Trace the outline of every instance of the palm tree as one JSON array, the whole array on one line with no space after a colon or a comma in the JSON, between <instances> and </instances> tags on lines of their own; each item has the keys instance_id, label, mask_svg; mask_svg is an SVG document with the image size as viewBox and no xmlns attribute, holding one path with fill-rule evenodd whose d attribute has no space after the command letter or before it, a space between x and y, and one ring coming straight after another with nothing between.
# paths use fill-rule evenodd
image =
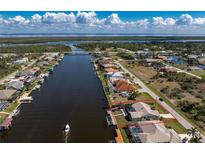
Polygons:
<instances>
[{"instance_id":1,"label":"palm tree","mask_svg":"<svg viewBox=\"0 0 205 154\"><path fill-rule=\"evenodd\" d=\"M134 100L139 94L138 91L134 91L129 95L128 99L130 100Z\"/></svg>"},{"instance_id":2,"label":"palm tree","mask_svg":"<svg viewBox=\"0 0 205 154\"><path fill-rule=\"evenodd\" d=\"M200 141L202 138L200 132L196 129L198 128L193 127L192 128L187 130L187 134L190 136L191 136L190 142L193 143L200 143Z\"/></svg>"}]
</instances>

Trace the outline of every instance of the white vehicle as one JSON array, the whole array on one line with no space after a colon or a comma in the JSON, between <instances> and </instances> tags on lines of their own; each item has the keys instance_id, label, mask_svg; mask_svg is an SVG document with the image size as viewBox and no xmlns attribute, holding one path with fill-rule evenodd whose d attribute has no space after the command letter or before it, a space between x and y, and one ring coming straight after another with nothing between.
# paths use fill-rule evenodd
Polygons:
<instances>
[{"instance_id":1,"label":"white vehicle","mask_svg":"<svg viewBox=\"0 0 205 154\"><path fill-rule=\"evenodd\" d=\"M70 131L70 126L67 124L65 127L64 131L67 135Z\"/></svg>"}]
</instances>

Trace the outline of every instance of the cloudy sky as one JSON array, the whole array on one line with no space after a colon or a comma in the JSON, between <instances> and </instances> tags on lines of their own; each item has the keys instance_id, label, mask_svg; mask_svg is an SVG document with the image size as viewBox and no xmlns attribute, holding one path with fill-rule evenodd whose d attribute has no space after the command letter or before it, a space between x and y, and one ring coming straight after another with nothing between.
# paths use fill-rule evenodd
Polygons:
<instances>
[{"instance_id":1,"label":"cloudy sky","mask_svg":"<svg viewBox=\"0 0 205 154\"><path fill-rule=\"evenodd\" d=\"M0 33L132 33L155 34L179 34L196 34L205 35L205 12L172 12L0 12Z\"/></svg>"}]
</instances>

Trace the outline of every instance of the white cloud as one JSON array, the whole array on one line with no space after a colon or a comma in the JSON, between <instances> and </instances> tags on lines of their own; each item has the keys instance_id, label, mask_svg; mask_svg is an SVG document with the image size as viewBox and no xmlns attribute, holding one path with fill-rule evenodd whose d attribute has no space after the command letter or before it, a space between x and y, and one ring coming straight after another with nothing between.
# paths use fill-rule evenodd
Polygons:
<instances>
[{"instance_id":1,"label":"white cloud","mask_svg":"<svg viewBox=\"0 0 205 154\"><path fill-rule=\"evenodd\" d=\"M31 23L34 24L40 24L42 21L42 16L38 15L40 14L36 14L32 16L31 19Z\"/></svg>"},{"instance_id":2,"label":"white cloud","mask_svg":"<svg viewBox=\"0 0 205 154\"><path fill-rule=\"evenodd\" d=\"M202 18L198 17L200 18L196 18L193 20L193 24L198 25L205 25L205 18Z\"/></svg>"},{"instance_id":3,"label":"white cloud","mask_svg":"<svg viewBox=\"0 0 205 154\"><path fill-rule=\"evenodd\" d=\"M9 20L5 20L3 21L7 24L14 25L25 25L29 24L29 20L24 18L25 17L20 16L16 16L12 18L7 19Z\"/></svg>"},{"instance_id":4,"label":"white cloud","mask_svg":"<svg viewBox=\"0 0 205 154\"><path fill-rule=\"evenodd\" d=\"M10 29L14 29L18 30L23 29L20 31L32 30L35 32L43 31L46 32L93 32L132 32L136 33L139 32L159 32L163 33L184 32L189 32L196 31L201 32L202 29L205 28L205 18L199 17L195 18L188 14L183 14L177 18L168 17L164 18L160 16L149 19L142 19L134 20L130 21L122 20L117 13L113 13L103 18L99 18L95 12L81 12L75 13L58 12L60 13L52 12L47 12L41 15L35 14L30 17L26 18L22 16L16 16L8 18L4 18L4 17L0 15L0 23L1 29L9 31Z\"/></svg>"},{"instance_id":5,"label":"white cloud","mask_svg":"<svg viewBox=\"0 0 205 154\"><path fill-rule=\"evenodd\" d=\"M3 24L4 22L4 20L2 16L0 14L0 24Z\"/></svg>"},{"instance_id":6,"label":"white cloud","mask_svg":"<svg viewBox=\"0 0 205 154\"><path fill-rule=\"evenodd\" d=\"M193 19L191 15L187 14L182 14L177 21L177 24L180 25L191 25L193 21Z\"/></svg>"},{"instance_id":7,"label":"white cloud","mask_svg":"<svg viewBox=\"0 0 205 154\"><path fill-rule=\"evenodd\" d=\"M76 18L76 23L79 24L85 24L92 25L98 23L99 21L97 18L97 16L95 12L78 12Z\"/></svg>"},{"instance_id":8,"label":"white cloud","mask_svg":"<svg viewBox=\"0 0 205 154\"><path fill-rule=\"evenodd\" d=\"M145 27L147 27L149 24L149 20L147 19L141 19L143 20L138 20L134 22L136 26Z\"/></svg>"},{"instance_id":9,"label":"white cloud","mask_svg":"<svg viewBox=\"0 0 205 154\"><path fill-rule=\"evenodd\" d=\"M76 18L75 20L75 15L72 13L68 14L64 13L54 13L46 12L42 17L42 22L48 24L60 24L67 23L71 23L75 22Z\"/></svg>"},{"instance_id":10,"label":"white cloud","mask_svg":"<svg viewBox=\"0 0 205 154\"><path fill-rule=\"evenodd\" d=\"M164 19L165 18L159 17L153 17L153 22L151 23L155 26L160 26L158 27L165 26L171 26L175 25L176 21L175 19L169 17Z\"/></svg>"},{"instance_id":11,"label":"white cloud","mask_svg":"<svg viewBox=\"0 0 205 154\"><path fill-rule=\"evenodd\" d=\"M112 14L106 18L104 22L106 23L104 24L110 25L119 24L123 23L122 22L119 17L118 14L112 13L114 14Z\"/></svg>"}]
</instances>

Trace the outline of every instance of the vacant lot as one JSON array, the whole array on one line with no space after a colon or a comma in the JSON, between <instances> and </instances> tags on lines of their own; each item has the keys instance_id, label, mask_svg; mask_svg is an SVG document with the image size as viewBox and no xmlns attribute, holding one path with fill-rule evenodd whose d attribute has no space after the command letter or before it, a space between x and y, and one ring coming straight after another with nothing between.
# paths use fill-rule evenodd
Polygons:
<instances>
[{"instance_id":1,"label":"vacant lot","mask_svg":"<svg viewBox=\"0 0 205 154\"><path fill-rule=\"evenodd\" d=\"M189 71L192 73L202 77L205 78L205 70L192 70L194 71Z\"/></svg>"},{"instance_id":2,"label":"vacant lot","mask_svg":"<svg viewBox=\"0 0 205 154\"><path fill-rule=\"evenodd\" d=\"M127 67L132 73L136 75L143 80L149 80L154 77L157 73L155 70L150 67L140 66L136 64L130 64L126 61L121 61L120 63Z\"/></svg>"},{"instance_id":3,"label":"vacant lot","mask_svg":"<svg viewBox=\"0 0 205 154\"><path fill-rule=\"evenodd\" d=\"M161 121L163 121L166 127L170 129L174 129L178 134L186 134L187 132L187 131L177 120L173 119L164 119Z\"/></svg>"}]
</instances>

